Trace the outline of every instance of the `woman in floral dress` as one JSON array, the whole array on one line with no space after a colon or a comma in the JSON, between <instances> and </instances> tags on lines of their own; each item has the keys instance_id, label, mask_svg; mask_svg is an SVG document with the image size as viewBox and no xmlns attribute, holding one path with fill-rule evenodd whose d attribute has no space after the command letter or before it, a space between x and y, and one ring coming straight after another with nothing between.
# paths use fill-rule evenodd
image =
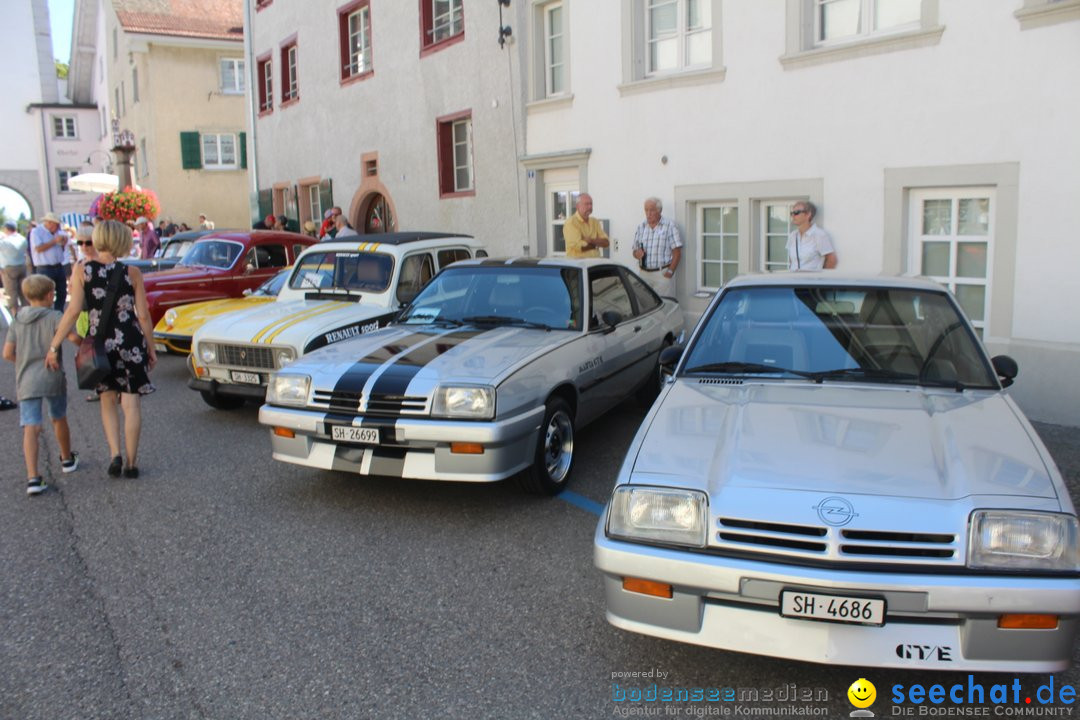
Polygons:
<instances>
[{"instance_id":1,"label":"woman in floral dress","mask_svg":"<svg viewBox=\"0 0 1080 720\"><path fill-rule=\"evenodd\" d=\"M141 396L155 391L148 374L158 360L152 342L152 325L141 272L116 260L127 256L132 246L132 235L125 224L115 221L104 221L93 230L93 241L98 258L85 262L82 274L73 274L69 302L46 359L46 365L54 369L60 367L54 350L73 328L81 311L86 308L89 318L89 336L97 337L101 330L99 326L112 271L122 272L111 320L111 331L103 342L112 371L96 389L101 398L102 423L112 459L108 467L109 476L139 477L137 462L139 438L141 430ZM127 453L127 465L122 462L117 393L124 416L124 436Z\"/></svg>"}]
</instances>

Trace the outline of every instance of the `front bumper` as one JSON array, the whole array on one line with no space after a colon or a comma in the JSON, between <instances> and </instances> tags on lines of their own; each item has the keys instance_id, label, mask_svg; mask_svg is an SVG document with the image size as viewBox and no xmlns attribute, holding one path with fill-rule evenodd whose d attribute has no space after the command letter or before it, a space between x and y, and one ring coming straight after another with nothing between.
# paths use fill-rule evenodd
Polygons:
<instances>
[{"instance_id":1,"label":"front bumper","mask_svg":"<svg viewBox=\"0 0 1080 720\"><path fill-rule=\"evenodd\" d=\"M604 576L608 621L616 627L652 636L733 651L825 664L965 671L1054 672L1069 668L1080 615L1080 578L1070 578L872 572L806 567L704 554L612 540L605 535L606 514L601 519L594 538L594 563ZM779 594L784 589L885 598L888 610L884 626L851 625L783 617L779 612ZM1043 613L1060 615L1058 627L1052 630L998 629L996 620L1001 613ZM673 598L661 598L623 590L623 577L640 578L673 585Z\"/></svg>"},{"instance_id":2,"label":"front bumper","mask_svg":"<svg viewBox=\"0 0 1080 720\"><path fill-rule=\"evenodd\" d=\"M415 479L484 482L502 481L533 463L538 435L546 408L542 405L505 420L481 422L409 417L387 418L357 416L350 424L354 427L378 427L381 441L378 445L346 444L332 440L330 425L343 423L339 415L328 421L328 413L306 409L263 405L259 413L259 422L271 427L272 455L277 460L311 467L370 475L381 475ZM479 443L484 447L481 454L453 453L451 443ZM294 437L285 437L273 431L274 427L293 431Z\"/></svg>"},{"instance_id":3,"label":"front bumper","mask_svg":"<svg viewBox=\"0 0 1080 720\"><path fill-rule=\"evenodd\" d=\"M190 354L192 335L162 333L156 332L153 335L153 340L159 352L163 347L166 352L181 354Z\"/></svg>"}]
</instances>

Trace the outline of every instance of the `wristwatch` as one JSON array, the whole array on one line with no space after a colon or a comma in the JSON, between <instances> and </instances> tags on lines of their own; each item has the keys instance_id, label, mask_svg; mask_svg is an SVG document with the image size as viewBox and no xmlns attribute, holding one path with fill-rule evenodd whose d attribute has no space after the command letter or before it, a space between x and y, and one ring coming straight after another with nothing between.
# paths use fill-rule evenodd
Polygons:
<instances>
[{"instance_id":1,"label":"wristwatch","mask_svg":"<svg viewBox=\"0 0 1080 720\"><path fill-rule=\"evenodd\" d=\"M49 349L49 353L54 354L58 353L58 348L54 346L50 346Z\"/></svg>"}]
</instances>

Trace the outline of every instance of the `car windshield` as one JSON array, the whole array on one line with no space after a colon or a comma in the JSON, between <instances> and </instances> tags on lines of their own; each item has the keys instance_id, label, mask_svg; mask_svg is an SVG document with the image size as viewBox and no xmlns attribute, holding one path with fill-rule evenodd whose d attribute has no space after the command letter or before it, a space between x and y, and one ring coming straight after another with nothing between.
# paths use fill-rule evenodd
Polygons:
<instances>
[{"instance_id":1,"label":"car windshield","mask_svg":"<svg viewBox=\"0 0 1080 720\"><path fill-rule=\"evenodd\" d=\"M188 253L184 255L179 264L186 266L206 266L225 269L231 267L244 248L240 243L222 240L204 240L194 244Z\"/></svg>"},{"instance_id":2,"label":"car windshield","mask_svg":"<svg viewBox=\"0 0 1080 720\"><path fill-rule=\"evenodd\" d=\"M541 327L546 329L575 330L582 328L581 276L578 270L569 268L541 267L454 265L437 275L412 302L398 321L407 324L447 323L452 324L502 324Z\"/></svg>"},{"instance_id":3,"label":"car windshield","mask_svg":"<svg viewBox=\"0 0 1080 720\"><path fill-rule=\"evenodd\" d=\"M394 258L390 255L382 253L347 251L311 252L301 258L289 284L290 289L332 290L339 289L382 293L388 288L394 267Z\"/></svg>"},{"instance_id":4,"label":"car windshield","mask_svg":"<svg viewBox=\"0 0 1080 720\"><path fill-rule=\"evenodd\" d=\"M883 287L750 287L727 290L710 313L693 345L686 350L685 374L725 374L807 378L817 382L844 381L909 384L957 388L998 388L996 379L967 320L958 311L945 292Z\"/></svg>"},{"instance_id":5,"label":"car windshield","mask_svg":"<svg viewBox=\"0 0 1080 720\"><path fill-rule=\"evenodd\" d=\"M251 292L251 296L276 297L280 292L286 281L292 268L288 268L277 273Z\"/></svg>"}]
</instances>

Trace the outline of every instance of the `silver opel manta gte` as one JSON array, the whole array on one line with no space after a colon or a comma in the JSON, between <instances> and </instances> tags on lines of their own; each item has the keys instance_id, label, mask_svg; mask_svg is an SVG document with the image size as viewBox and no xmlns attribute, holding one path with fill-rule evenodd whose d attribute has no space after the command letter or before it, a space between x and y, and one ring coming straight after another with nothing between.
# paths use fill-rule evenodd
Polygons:
<instances>
[{"instance_id":1,"label":"silver opel manta gte","mask_svg":"<svg viewBox=\"0 0 1080 720\"><path fill-rule=\"evenodd\" d=\"M518 258L462 260L440 272L389 327L314 351L272 375L258 420L271 428L273 458L290 463L361 474L435 480L496 481L518 474L522 486L532 492L554 494L564 489L572 469L575 431L636 393L650 403L659 387L658 355L682 335L683 316L676 302L658 297L638 276L620 265L600 260Z\"/></svg>"},{"instance_id":2,"label":"silver opel manta gte","mask_svg":"<svg viewBox=\"0 0 1080 720\"><path fill-rule=\"evenodd\" d=\"M989 358L975 331L945 288L924 279L847 277L825 273L740 277L713 299L685 348L665 349L660 362L671 375L630 447L594 538L594 561L604 578L608 620L617 627L653 636L729 650L821 663L966 671L1051 672L1069 667L1080 609L1080 564L1077 517L1058 468L1014 401L1003 391L1017 374L1016 363L1005 356Z\"/></svg>"}]
</instances>

